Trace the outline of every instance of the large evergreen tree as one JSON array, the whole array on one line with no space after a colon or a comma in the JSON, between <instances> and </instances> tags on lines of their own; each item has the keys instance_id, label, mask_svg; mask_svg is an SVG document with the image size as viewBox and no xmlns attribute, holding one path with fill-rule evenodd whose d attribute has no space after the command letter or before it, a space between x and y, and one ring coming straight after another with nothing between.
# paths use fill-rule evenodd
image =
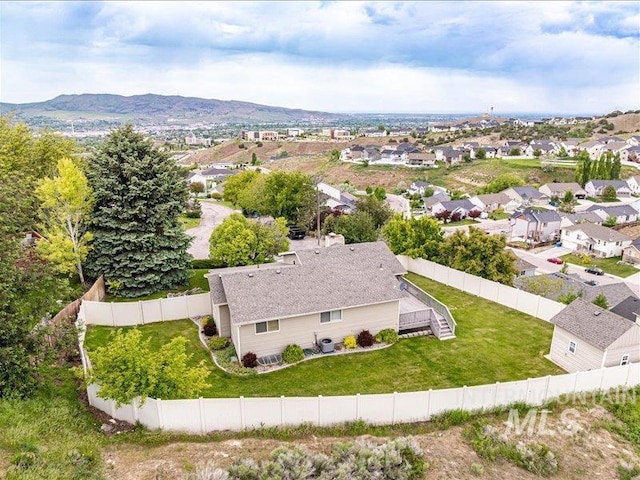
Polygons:
<instances>
[{"instance_id":1,"label":"large evergreen tree","mask_svg":"<svg viewBox=\"0 0 640 480\"><path fill-rule=\"evenodd\" d=\"M163 153L159 151L147 140L129 125L112 132L88 165L87 177L94 194L95 202L92 217L93 246L87 258L87 271L95 276L104 274L109 290L123 296L134 297L182 285L187 282L190 255L186 252L191 240L182 230L178 218L185 207L188 193L182 170Z\"/></svg>"}]
</instances>

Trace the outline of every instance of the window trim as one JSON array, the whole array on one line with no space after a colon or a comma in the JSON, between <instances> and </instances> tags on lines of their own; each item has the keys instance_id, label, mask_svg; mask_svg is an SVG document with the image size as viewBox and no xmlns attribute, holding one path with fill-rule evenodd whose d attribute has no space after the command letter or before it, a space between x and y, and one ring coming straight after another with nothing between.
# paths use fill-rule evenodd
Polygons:
<instances>
[{"instance_id":1,"label":"window trim","mask_svg":"<svg viewBox=\"0 0 640 480\"><path fill-rule=\"evenodd\" d=\"M630 354L623 354L621 357L620 366L622 366L630 364Z\"/></svg>"},{"instance_id":2,"label":"window trim","mask_svg":"<svg viewBox=\"0 0 640 480\"><path fill-rule=\"evenodd\" d=\"M568 349L570 353L575 354L577 349L577 342L573 341L569 341L569 344ZM573 349L572 351L572 347L573 345Z\"/></svg>"},{"instance_id":3,"label":"window trim","mask_svg":"<svg viewBox=\"0 0 640 480\"><path fill-rule=\"evenodd\" d=\"M327 324L341 322L343 318L342 313L342 309L338 309L336 310L320 312L320 324L323 324L321 325ZM329 314L329 321L324 321L323 323L322 318L324 314ZM334 313L335 315L337 311L339 314L339 318L334 318Z\"/></svg>"},{"instance_id":4,"label":"window trim","mask_svg":"<svg viewBox=\"0 0 640 480\"><path fill-rule=\"evenodd\" d=\"M258 322L254 324L254 329L255 335L262 335L271 333L275 333L280 331L280 322L279 318L274 320L270 320L266 321ZM277 322L277 329L273 330L269 330L269 324L273 322ZM261 324L265 324L266 331L262 332L258 332L258 325Z\"/></svg>"}]
</instances>

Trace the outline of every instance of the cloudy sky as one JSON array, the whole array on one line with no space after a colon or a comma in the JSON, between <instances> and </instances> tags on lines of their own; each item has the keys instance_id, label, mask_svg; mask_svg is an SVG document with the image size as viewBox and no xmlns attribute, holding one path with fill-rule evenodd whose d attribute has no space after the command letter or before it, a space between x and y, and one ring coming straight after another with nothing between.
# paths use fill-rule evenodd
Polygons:
<instances>
[{"instance_id":1,"label":"cloudy sky","mask_svg":"<svg viewBox=\"0 0 640 480\"><path fill-rule=\"evenodd\" d=\"M61 94L104 93L127 95L150 93L248 101L262 104L337 112L480 113L494 106L494 112L571 113L599 113L640 108L640 2L309 2L0 2L0 101L16 103L43 101Z\"/></svg>"}]
</instances>

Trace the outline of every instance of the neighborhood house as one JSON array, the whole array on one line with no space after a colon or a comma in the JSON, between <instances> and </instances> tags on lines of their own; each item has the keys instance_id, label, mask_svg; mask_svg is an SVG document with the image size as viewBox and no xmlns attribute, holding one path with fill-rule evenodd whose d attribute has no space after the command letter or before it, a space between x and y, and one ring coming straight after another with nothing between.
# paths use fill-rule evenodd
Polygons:
<instances>
[{"instance_id":1,"label":"neighborhood house","mask_svg":"<svg viewBox=\"0 0 640 480\"><path fill-rule=\"evenodd\" d=\"M259 357L281 353L288 344L297 344L304 349L316 347L324 338L339 344L346 336L355 335L365 329L375 336L382 329L402 330L404 320L414 322L409 328L431 325L435 321L442 323L446 331L446 322L434 311L407 292L407 283L400 277L407 272L383 241L350 245L333 245L329 247L281 253L277 263L211 270L208 275L214 316L220 335L231 338L239 358L252 351ZM435 329L446 335L439 325Z\"/></svg>"}]
</instances>

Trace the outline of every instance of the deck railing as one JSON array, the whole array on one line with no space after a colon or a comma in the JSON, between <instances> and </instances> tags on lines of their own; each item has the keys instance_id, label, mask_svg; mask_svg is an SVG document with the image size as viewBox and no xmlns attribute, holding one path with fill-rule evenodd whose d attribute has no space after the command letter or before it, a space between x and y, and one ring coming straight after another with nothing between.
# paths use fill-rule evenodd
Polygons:
<instances>
[{"instance_id":1,"label":"deck railing","mask_svg":"<svg viewBox=\"0 0 640 480\"><path fill-rule=\"evenodd\" d=\"M453 316L446 305L440 302L430 295L425 292L407 279L403 277L402 281L405 285L406 291L431 308L445 319L453 335L455 335L456 323ZM439 332L434 331L433 333L439 338ZM437 322L433 322L433 324L437 324Z\"/></svg>"}]
</instances>

